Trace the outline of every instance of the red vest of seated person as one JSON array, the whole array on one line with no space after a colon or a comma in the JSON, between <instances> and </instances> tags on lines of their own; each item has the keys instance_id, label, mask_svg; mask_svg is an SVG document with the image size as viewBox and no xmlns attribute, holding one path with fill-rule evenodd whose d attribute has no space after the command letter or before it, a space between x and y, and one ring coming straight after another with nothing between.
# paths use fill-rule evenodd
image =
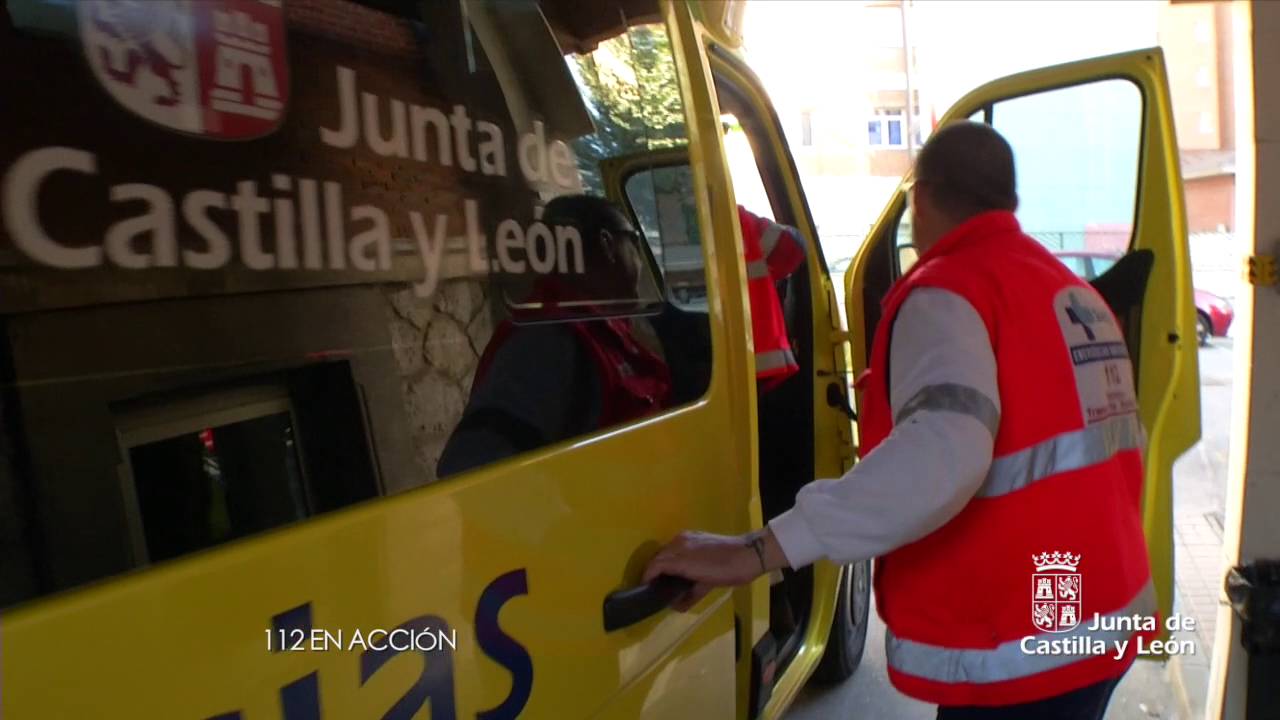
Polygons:
<instances>
[{"instance_id":1,"label":"red vest of seated person","mask_svg":"<svg viewBox=\"0 0 1280 720\"><path fill-rule=\"evenodd\" d=\"M640 243L645 242L622 210L605 198L583 195L558 196L547 204L541 219L547 226L573 228L581 239L581 263L568 263L568 272L505 280L508 317L497 326L479 360L466 408L443 451L436 471L442 477L557 442L652 415L669 406L672 386L671 375L660 344L646 317L661 306L659 293Z\"/></svg>"}]
</instances>

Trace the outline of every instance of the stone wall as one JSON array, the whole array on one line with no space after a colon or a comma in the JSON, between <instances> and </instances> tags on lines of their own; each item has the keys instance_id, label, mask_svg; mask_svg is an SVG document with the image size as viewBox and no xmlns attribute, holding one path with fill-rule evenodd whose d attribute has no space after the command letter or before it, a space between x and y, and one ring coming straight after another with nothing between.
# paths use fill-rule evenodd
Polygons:
<instances>
[{"instance_id":1,"label":"stone wall","mask_svg":"<svg viewBox=\"0 0 1280 720\"><path fill-rule=\"evenodd\" d=\"M487 282L470 277L444 281L432 298L418 298L412 287L390 288L387 292L388 322L401 384L401 390L420 476L419 482L407 483L408 487L387 487L388 492L397 492L437 479L436 466L448 438L460 419L467 400L478 361L493 332L494 316L491 300L494 290Z\"/></svg>"}]
</instances>

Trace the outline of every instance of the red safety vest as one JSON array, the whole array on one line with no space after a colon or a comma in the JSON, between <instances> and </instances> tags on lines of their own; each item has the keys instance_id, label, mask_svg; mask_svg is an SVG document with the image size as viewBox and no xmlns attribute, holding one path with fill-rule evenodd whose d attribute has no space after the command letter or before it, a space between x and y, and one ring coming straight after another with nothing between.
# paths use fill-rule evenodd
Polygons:
<instances>
[{"instance_id":1,"label":"red safety vest","mask_svg":"<svg viewBox=\"0 0 1280 720\"><path fill-rule=\"evenodd\" d=\"M606 319L602 320L582 320L567 322L592 361L601 392L600 411L597 428L605 428L649 416L668 406L671 389L670 372L666 362L635 340L627 319ZM479 360L472 387L476 389L486 375L498 350L518 328L509 318L498 325Z\"/></svg>"},{"instance_id":2,"label":"red safety vest","mask_svg":"<svg viewBox=\"0 0 1280 720\"><path fill-rule=\"evenodd\" d=\"M894 426L885 375L894 318L906 297L916 287L935 287L955 292L970 303L985 323L996 360L1000 411L994 426L994 460L982 487L962 511L938 530L877 560L875 583L878 610L889 628L886 647L891 683L905 694L942 705L1010 705L1050 697L1120 675L1132 663L1139 634L1148 642L1155 632L1133 632L1135 614L1159 624L1140 516L1145 436L1138 418L1130 362L1116 320L1097 293L1022 230L1011 212L989 212L968 220L930 249L888 293L873 343L870 374L863 385L862 454L872 452ZM966 412L966 392L959 386L935 386L914 399L926 406ZM1116 661L1116 642L1129 640L1125 654ZM1109 629L1088 630L1097 615Z\"/></svg>"},{"instance_id":3,"label":"red safety vest","mask_svg":"<svg viewBox=\"0 0 1280 720\"><path fill-rule=\"evenodd\" d=\"M790 275L804 262L803 246L795 236L792 229L755 215L739 205L738 212L744 243L744 259L747 267L749 300L751 309L757 379L772 387L799 370L789 342L784 318L775 283Z\"/></svg>"}]
</instances>

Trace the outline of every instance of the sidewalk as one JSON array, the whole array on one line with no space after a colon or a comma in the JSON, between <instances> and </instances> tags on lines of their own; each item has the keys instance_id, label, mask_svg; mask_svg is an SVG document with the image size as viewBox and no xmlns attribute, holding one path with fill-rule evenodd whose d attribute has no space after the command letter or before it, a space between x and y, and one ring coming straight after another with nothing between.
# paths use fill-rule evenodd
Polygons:
<instances>
[{"instance_id":1,"label":"sidewalk","mask_svg":"<svg viewBox=\"0 0 1280 720\"><path fill-rule=\"evenodd\" d=\"M1231 413L1233 342L1230 338L1215 338L1210 347L1200 350L1201 394L1201 441L1174 465L1174 484L1175 574L1177 589L1175 612L1194 617L1197 624L1195 632L1182 634L1175 639L1190 639L1196 643L1196 654L1175 659L1170 665L1171 678L1180 701L1181 712L1190 720L1203 719L1210 666L1225 570L1222 554L1222 543Z\"/></svg>"},{"instance_id":2,"label":"sidewalk","mask_svg":"<svg viewBox=\"0 0 1280 720\"><path fill-rule=\"evenodd\" d=\"M1177 589L1174 613L1196 618L1196 631L1188 633L1175 633L1174 640L1192 640L1196 646L1196 654L1175 658L1170 664L1171 679L1178 697L1181 714L1188 720L1200 720L1204 714L1219 599L1225 570L1221 556L1221 526L1216 523L1212 514L1187 511L1175 514L1175 573Z\"/></svg>"}]
</instances>

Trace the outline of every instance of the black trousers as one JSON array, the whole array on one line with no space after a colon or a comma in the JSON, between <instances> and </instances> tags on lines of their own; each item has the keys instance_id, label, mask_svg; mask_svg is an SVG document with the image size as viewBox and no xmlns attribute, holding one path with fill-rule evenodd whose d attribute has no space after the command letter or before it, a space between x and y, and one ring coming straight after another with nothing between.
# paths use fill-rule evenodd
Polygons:
<instances>
[{"instance_id":1,"label":"black trousers","mask_svg":"<svg viewBox=\"0 0 1280 720\"><path fill-rule=\"evenodd\" d=\"M1112 692L1122 678L1118 677L1056 696L1020 705L987 707L977 706L945 706L938 709L936 720L1103 720Z\"/></svg>"}]
</instances>

